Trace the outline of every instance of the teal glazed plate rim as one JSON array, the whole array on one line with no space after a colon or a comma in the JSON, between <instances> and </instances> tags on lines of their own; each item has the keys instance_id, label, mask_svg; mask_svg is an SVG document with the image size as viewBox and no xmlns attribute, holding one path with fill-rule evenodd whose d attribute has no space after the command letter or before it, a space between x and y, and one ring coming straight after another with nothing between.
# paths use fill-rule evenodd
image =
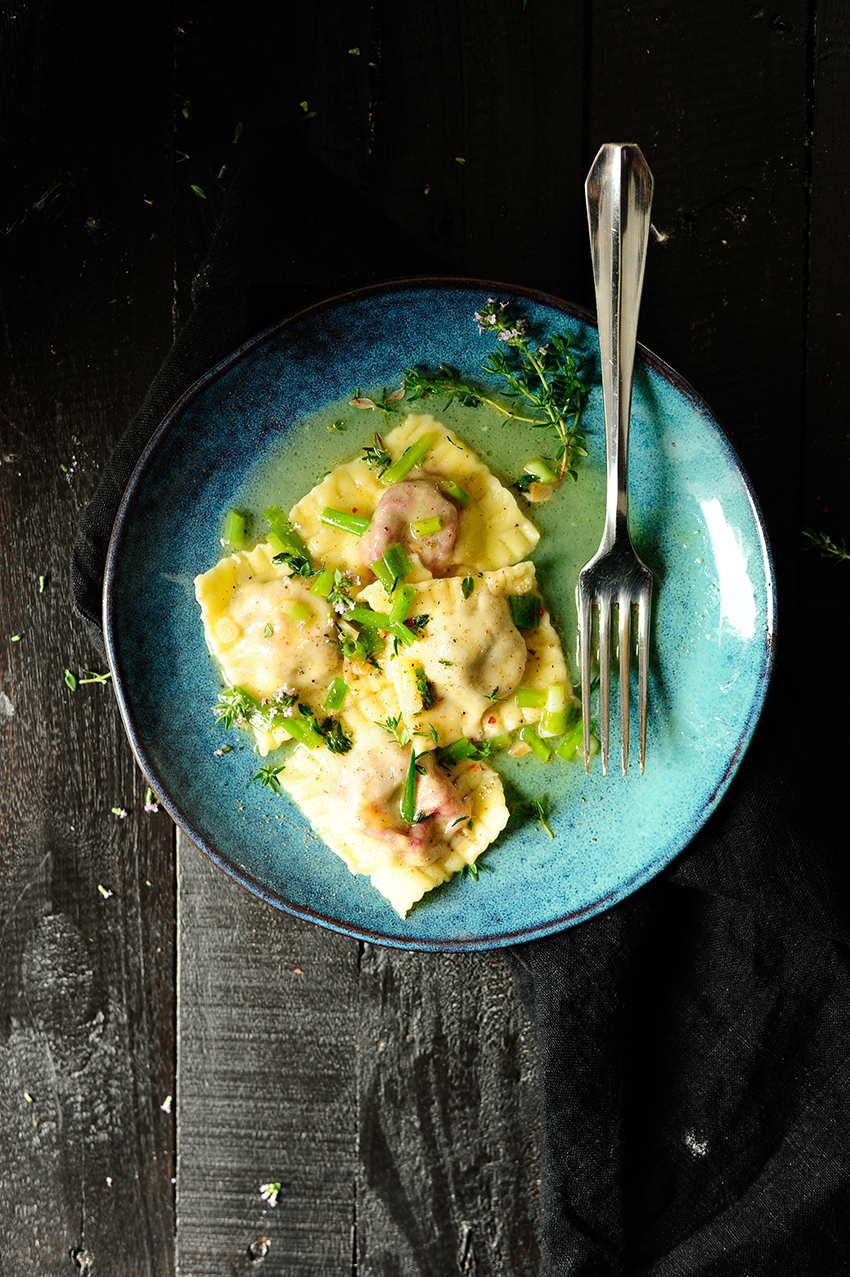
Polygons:
<instances>
[{"instance_id":1,"label":"teal glazed plate rim","mask_svg":"<svg viewBox=\"0 0 850 1277\"><path fill-rule=\"evenodd\" d=\"M406 368L451 365L462 377L498 392L498 384L480 369L494 343L479 333L473 314L491 297L506 301L542 341L553 331L566 333L584 360L589 394L582 421L588 453L575 486L567 480L549 504L528 508L542 535L532 558L575 677L575 585L579 569L598 546L604 509L604 440L595 320L581 308L534 290L477 280L428 278L394 281L339 296L313 306L251 339L191 387L162 421L136 467L122 500L109 547L104 587L104 631L115 690L132 749L161 803L199 849L229 876L270 905L347 935L404 949L459 951L495 948L554 933L606 909L649 881L684 848L713 813L737 770L761 712L773 663L775 586L770 551L758 504L738 456L707 405L681 377L643 347L637 351L630 440L631 529L638 550L655 577L646 771L611 769L604 779L597 758L586 776L581 761L496 760L511 804L547 795L552 839L535 820L514 815L498 841L483 854L478 880L456 878L429 894L402 920L364 876L356 876L320 841L295 805L251 779L260 765L246 739L219 726L211 710L223 681L204 641L192 580L219 560L224 513L234 507L254 512L254 536L263 538L257 514L272 499L286 510L332 466L360 454L375 432L393 425L349 405L357 387L364 395L400 387ZM523 461L546 450L549 434L502 420L495 411L430 400L409 404L411 411L430 412L460 434L506 484L518 478Z\"/></svg>"}]
</instances>

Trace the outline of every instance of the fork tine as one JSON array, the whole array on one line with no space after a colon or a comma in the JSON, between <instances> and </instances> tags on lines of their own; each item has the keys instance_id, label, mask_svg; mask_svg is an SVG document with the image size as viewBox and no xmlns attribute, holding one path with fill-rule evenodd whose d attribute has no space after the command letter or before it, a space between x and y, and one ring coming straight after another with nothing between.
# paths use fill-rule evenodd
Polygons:
<instances>
[{"instance_id":1,"label":"fork tine","mask_svg":"<svg viewBox=\"0 0 850 1277\"><path fill-rule=\"evenodd\" d=\"M629 752L630 698L631 617L632 599L621 592L619 599L619 679L620 703L621 759L623 776L627 775Z\"/></svg>"},{"instance_id":2,"label":"fork tine","mask_svg":"<svg viewBox=\"0 0 850 1277\"><path fill-rule=\"evenodd\" d=\"M603 592L598 601L599 613L599 651L600 673L600 725L602 770L603 776L607 776L609 749L610 668L610 597Z\"/></svg>"},{"instance_id":3,"label":"fork tine","mask_svg":"<svg viewBox=\"0 0 850 1277\"><path fill-rule=\"evenodd\" d=\"M590 655L592 608L588 592L584 583L580 580L578 590L578 609L580 652L580 665L583 741L583 748L585 772L589 774L590 746L590 721L591 711L590 688Z\"/></svg>"},{"instance_id":4,"label":"fork tine","mask_svg":"<svg viewBox=\"0 0 850 1277\"><path fill-rule=\"evenodd\" d=\"M638 641L639 653L638 657L639 673L639 720L640 766L641 775L644 774L646 747L647 696L649 644L649 634L652 594L652 579L641 591L638 612Z\"/></svg>"}]
</instances>

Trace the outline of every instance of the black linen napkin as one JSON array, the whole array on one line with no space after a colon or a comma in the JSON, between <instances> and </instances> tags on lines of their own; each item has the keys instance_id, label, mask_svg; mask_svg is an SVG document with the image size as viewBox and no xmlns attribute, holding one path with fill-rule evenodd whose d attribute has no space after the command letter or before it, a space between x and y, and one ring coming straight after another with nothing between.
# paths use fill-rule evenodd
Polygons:
<instances>
[{"instance_id":1,"label":"black linen napkin","mask_svg":"<svg viewBox=\"0 0 850 1277\"><path fill-rule=\"evenodd\" d=\"M850 1272L850 1097L847 871L840 841L827 839L828 822L801 795L800 773L788 755L787 723L799 717L787 694L773 690L748 754L719 809L685 853L654 881L609 911L559 935L511 950L521 993L536 1026L542 1088L542 1277L641 1274L651 1277L749 1277ZM193 382L248 337L307 304L363 283L441 270L306 155L294 160L287 140L286 189L258 148L244 160L208 257L193 287L194 310L116 450L80 526L72 564L77 610L101 651L101 590L107 545L117 507L138 457L164 414ZM311 198L288 200L296 166L298 189Z\"/></svg>"}]
</instances>

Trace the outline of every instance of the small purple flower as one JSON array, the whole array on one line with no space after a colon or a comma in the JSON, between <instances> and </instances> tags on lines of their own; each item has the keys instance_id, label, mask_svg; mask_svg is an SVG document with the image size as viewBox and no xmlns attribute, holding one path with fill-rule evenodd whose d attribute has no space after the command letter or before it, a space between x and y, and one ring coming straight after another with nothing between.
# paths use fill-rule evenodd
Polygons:
<instances>
[{"instance_id":1,"label":"small purple flower","mask_svg":"<svg viewBox=\"0 0 850 1277\"><path fill-rule=\"evenodd\" d=\"M165 1101L159 1106L162 1111L170 1114L172 1110L172 1095L167 1095Z\"/></svg>"},{"instance_id":2,"label":"small purple flower","mask_svg":"<svg viewBox=\"0 0 850 1277\"><path fill-rule=\"evenodd\" d=\"M159 808L158 804L152 801L150 801L145 803L144 811L147 813L153 814L158 813ZM219 753L221 751L216 751Z\"/></svg>"}]
</instances>

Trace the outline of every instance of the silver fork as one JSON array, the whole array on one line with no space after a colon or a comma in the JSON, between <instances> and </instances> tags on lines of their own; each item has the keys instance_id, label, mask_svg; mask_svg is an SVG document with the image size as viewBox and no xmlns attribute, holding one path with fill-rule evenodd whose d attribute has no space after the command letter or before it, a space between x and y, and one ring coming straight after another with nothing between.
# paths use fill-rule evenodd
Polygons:
<instances>
[{"instance_id":1,"label":"silver fork","mask_svg":"<svg viewBox=\"0 0 850 1277\"><path fill-rule=\"evenodd\" d=\"M603 144L588 174L585 188L597 305L607 462L605 527L598 551L580 572L578 590L583 736L585 771L589 771L590 745L590 681L592 611L598 608L601 760L603 775L607 775L609 748L610 669L610 625L613 605L619 612L619 675L622 770L626 775L629 755L631 608L638 608L638 694L641 774L645 767L648 655L652 574L634 552L629 532L627 479L628 435L637 326L654 182L642 153L635 144Z\"/></svg>"}]
</instances>

